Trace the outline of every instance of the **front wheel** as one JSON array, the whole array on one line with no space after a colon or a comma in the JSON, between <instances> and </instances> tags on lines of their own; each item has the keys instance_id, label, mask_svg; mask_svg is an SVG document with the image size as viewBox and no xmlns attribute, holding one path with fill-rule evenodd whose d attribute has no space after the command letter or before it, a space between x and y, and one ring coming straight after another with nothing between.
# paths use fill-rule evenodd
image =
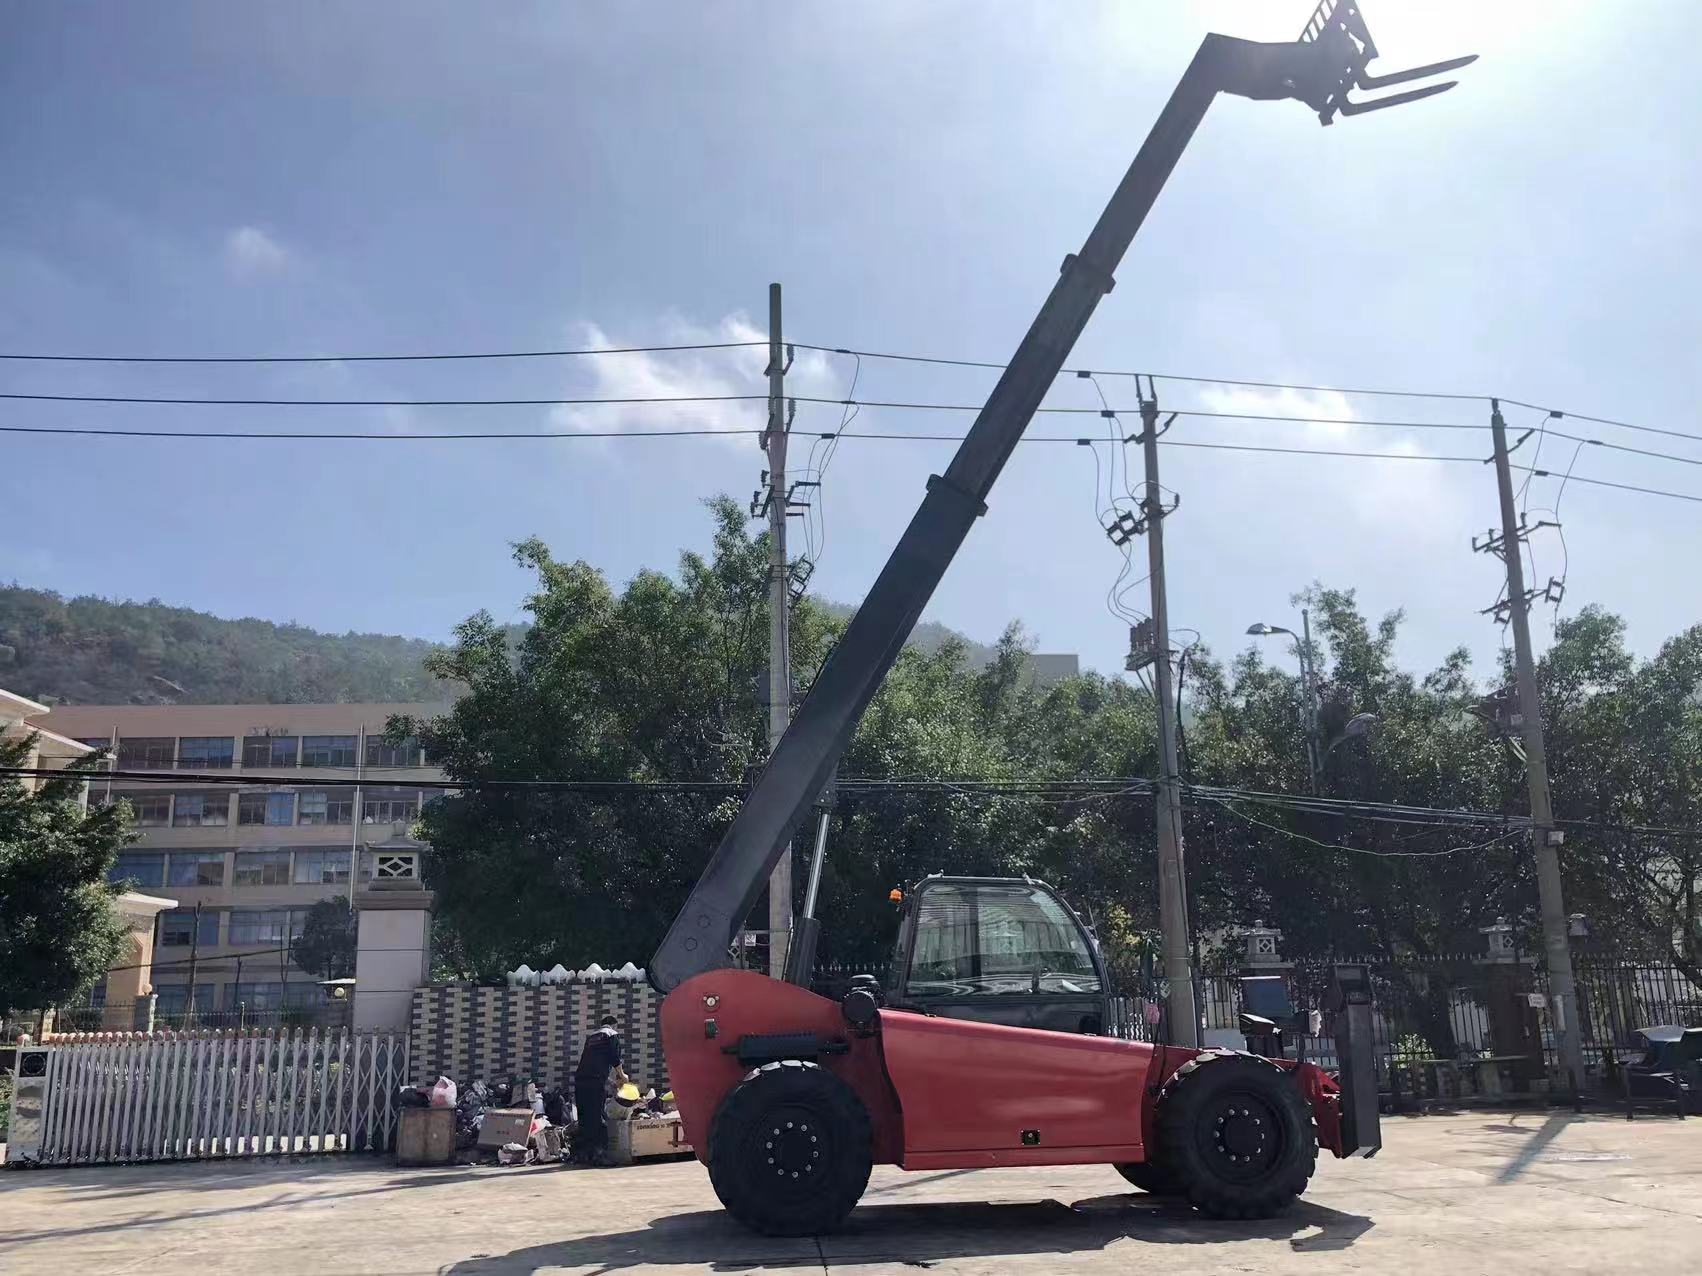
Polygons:
<instances>
[{"instance_id":1,"label":"front wheel","mask_svg":"<svg viewBox=\"0 0 1702 1276\"><path fill-rule=\"evenodd\" d=\"M1310 1108L1291 1074L1259 1058L1237 1053L1205 1053L1186 1063L1166 1085L1158 1100L1159 1159L1175 1177L1190 1203L1206 1215L1223 1218L1263 1218L1282 1211L1305 1190L1316 1164L1317 1142Z\"/></svg>"},{"instance_id":2,"label":"front wheel","mask_svg":"<svg viewBox=\"0 0 1702 1276\"><path fill-rule=\"evenodd\" d=\"M722 1100L711 1129L708 1166L713 1188L725 1208L742 1223L765 1234L781 1236L813 1235L833 1230L850 1212L866 1188L872 1165L872 1127L864 1104L846 1083L813 1063L788 1059L768 1064L752 1072Z\"/></svg>"}]
</instances>

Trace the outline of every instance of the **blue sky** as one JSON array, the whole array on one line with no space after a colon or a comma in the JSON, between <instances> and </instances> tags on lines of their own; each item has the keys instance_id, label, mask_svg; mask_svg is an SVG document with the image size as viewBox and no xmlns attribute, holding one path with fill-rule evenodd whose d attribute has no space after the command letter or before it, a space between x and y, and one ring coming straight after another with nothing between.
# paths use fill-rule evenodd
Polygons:
<instances>
[{"instance_id":1,"label":"blue sky","mask_svg":"<svg viewBox=\"0 0 1702 1276\"><path fill-rule=\"evenodd\" d=\"M405 352L740 339L762 323L769 280L785 284L788 334L807 342L987 359L1007 358L1067 252L1076 249L1204 31L1289 39L1306 18L1306 3L732 3L713 4L36 5L14 10L0 58L0 350L176 354ZM1258 380L1489 393L1697 433L1702 94L1676 55L1702 43L1702 9L1676 0L1639 7L1634 27L1603 4L1383 0L1369 14L1390 68L1472 50L1484 56L1444 98L1322 129L1300 104L1220 101L1185 156L1071 363ZM705 495L748 496L763 462L752 439L491 444L113 442L10 435L2 446L0 579L317 625L441 637L472 609L513 616L527 586L504 547L531 533L623 580L706 540ZM1163 476L1184 502L1169 524L1173 621L1228 655L1251 620L1290 623L1289 595L1313 581L1358 588L1369 610L1408 609L1403 657L1422 667L1466 643L1487 673L1498 566L1467 544L1496 517L1488 468L1169 449ZM1019 617L1043 647L1118 668L1127 628L1104 604L1121 562L1099 530L1089 449L1037 443L1020 449L928 615L985 640ZM491 363L193 368L0 363L11 392L403 398L703 393L758 387L760 354ZM1639 651L1698 619L1691 566L1702 546L1702 507L1570 484L1563 499L1569 610L1597 601L1626 616ZM377 429L726 427L755 423L756 408L257 409L7 402L9 424ZM949 446L845 441L825 478L818 590L837 601L860 598ZM1167 381L1165 407L1481 424L1482 404L1241 390ZM1476 433L1183 418L1171 439L1488 455ZM988 373L865 362L858 396L980 402ZM1694 467L1587 448L1576 474L1702 493ZM857 426L892 431L962 430L968 416L868 410ZM850 361L800 355L795 389L843 395ZM1567 422L1573 432L1702 458L1702 444ZM1099 421L1043 417L1035 433L1089 434ZM1096 407L1087 382L1063 380L1051 402ZM838 409L804 405L798 429L832 429ZM1552 533L1533 547L1542 578L1562 568ZM1530 509L1553 505L1558 481L1536 480ZM1546 442L1542 460L1564 469L1573 445ZM1133 406L1129 381L1104 379L1112 403Z\"/></svg>"}]
</instances>

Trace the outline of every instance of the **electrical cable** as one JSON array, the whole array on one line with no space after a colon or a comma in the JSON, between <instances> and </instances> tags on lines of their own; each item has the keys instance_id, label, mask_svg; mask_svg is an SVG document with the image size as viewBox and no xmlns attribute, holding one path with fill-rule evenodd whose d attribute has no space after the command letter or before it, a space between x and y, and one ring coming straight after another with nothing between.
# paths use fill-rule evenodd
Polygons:
<instances>
[{"instance_id":1,"label":"electrical cable","mask_svg":"<svg viewBox=\"0 0 1702 1276\"><path fill-rule=\"evenodd\" d=\"M699 428L598 431L575 430L537 431L409 433L365 431L282 431L273 430L206 431L0 425L0 433L110 437L255 440L319 440L397 442L494 440L501 441L519 440L742 436L757 436L763 432L756 428L705 429Z\"/></svg>"},{"instance_id":2,"label":"electrical cable","mask_svg":"<svg viewBox=\"0 0 1702 1276\"><path fill-rule=\"evenodd\" d=\"M197 431L0 425L0 433L137 438L314 440L394 442L699 437L760 435L757 429L691 429L669 430L406 433L282 431ZM1265 454L1323 456L1384 460L1482 464L1481 457L1422 453L1394 453L1358 450L1278 447L1267 445L1217 443L1190 441L1163 441L1159 446ZM822 439L846 438L875 441L932 442L961 442L964 435L845 431L820 433ZM1702 504L1702 496L1575 475L1569 472L1567 481ZM1024 435L1020 443L1082 444L1078 436L1050 435ZM1513 470L1551 477L1553 472L1538 468L1514 465ZM1055 409L1059 411L1087 411L1076 409Z\"/></svg>"},{"instance_id":3,"label":"electrical cable","mask_svg":"<svg viewBox=\"0 0 1702 1276\"><path fill-rule=\"evenodd\" d=\"M1491 396L1482 395L1326 386L1160 373L1150 375L1161 380L1255 388L1292 390L1315 393L1333 393L1374 396L1445 399L1449 400L1487 402ZM798 348L827 353L856 354L872 359L1003 371L1007 365L998 362L913 355L794 343ZM1129 377L1145 376L1150 374L1113 370L1099 370L1099 375ZM1077 374L1094 371L1088 369L1062 368L1059 373Z\"/></svg>"},{"instance_id":4,"label":"electrical cable","mask_svg":"<svg viewBox=\"0 0 1702 1276\"><path fill-rule=\"evenodd\" d=\"M1232 800L1219 800L1219 805L1231 815L1245 822L1302 842L1330 851L1356 854L1385 859L1434 858L1485 850L1504 843L1509 833L1505 832L1480 843L1433 851L1380 851L1351 846L1325 842L1311 836L1261 820L1237 809Z\"/></svg>"},{"instance_id":5,"label":"electrical cable","mask_svg":"<svg viewBox=\"0 0 1702 1276\"><path fill-rule=\"evenodd\" d=\"M1533 826L1528 815L1285 793L1229 786L1192 784L1183 788L1184 799L1218 803L1229 801L1306 813L1343 816L1374 822L1432 827L1489 827L1526 832ZM853 793L948 791L966 794L1139 794L1150 791L1154 782L1145 776L1043 779L996 779L917 777L853 778L839 780L840 789ZM382 787L474 791L479 789L589 792L738 794L749 789L744 782L616 779L460 781L446 778L427 780L386 780ZM288 788L373 787L372 779L205 773L0 767L0 776L58 778L73 776L92 782L110 779L197 786L272 786ZM1601 834L1702 840L1702 829L1615 823L1562 817L1552 821L1554 827Z\"/></svg>"},{"instance_id":6,"label":"electrical cable","mask_svg":"<svg viewBox=\"0 0 1702 1276\"><path fill-rule=\"evenodd\" d=\"M0 360L13 361L144 364L301 364L499 360L698 351L768 346L769 341L762 339L748 341L570 349L550 349L463 353L282 356L176 356L35 354L15 352L0 353Z\"/></svg>"},{"instance_id":7,"label":"electrical cable","mask_svg":"<svg viewBox=\"0 0 1702 1276\"><path fill-rule=\"evenodd\" d=\"M310 355L176 356L45 354L0 351L2 361L138 364L288 364L486 360L594 356L747 348L767 345L763 339L737 342L685 343L645 346L381 355ZM1488 402L1493 396L1436 391L1403 390L1162 373L1150 374L1154 379L1199 384L1312 393L1442 400L1461 402ZM802 342L789 342L798 349L870 359L1003 371L1007 365L1001 362L905 354ZM1702 441L1702 434L1642 425L1620 419L1558 410L1504 396L1497 396L1504 404L1613 427ZM256 404L323 402L331 401L219 400L144 399L101 396L13 396L9 397L79 401ZM1147 374L1121 370L1062 368L1061 373L1137 378ZM1427 422L1396 423L1412 428L1485 428L1477 426ZM440 401L372 401L373 406L432 406ZM448 401L455 404L492 405L513 402L552 404L576 401ZM950 405L950 410L980 411L980 405ZM927 404L881 405L868 406L947 407Z\"/></svg>"}]
</instances>

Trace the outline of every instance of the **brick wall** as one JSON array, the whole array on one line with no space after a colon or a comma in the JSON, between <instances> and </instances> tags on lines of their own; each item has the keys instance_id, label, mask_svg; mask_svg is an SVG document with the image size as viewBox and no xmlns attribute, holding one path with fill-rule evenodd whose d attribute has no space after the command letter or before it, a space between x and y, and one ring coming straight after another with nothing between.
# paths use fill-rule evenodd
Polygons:
<instances>
[{"instance_id":1,"label":"brick wall","mask_svg":"<svg viewBox=\"0 0 1702 1276\"><path fill-rule=\"evenodd\" d=\"M625 1046L626 1069L642 1089L654 1086L660 1094L668 1088L658 1020L661 997L647 984L603 982L520 988L436 985L414 990L410 1025L411 1067L417 1080L447 1075L462 1087L474 1081L493 1083L516 1077L534 1080L543 1088L569 1084L585 1038L607 1013L616 1016Z\"/></svg>"}]
</instances>

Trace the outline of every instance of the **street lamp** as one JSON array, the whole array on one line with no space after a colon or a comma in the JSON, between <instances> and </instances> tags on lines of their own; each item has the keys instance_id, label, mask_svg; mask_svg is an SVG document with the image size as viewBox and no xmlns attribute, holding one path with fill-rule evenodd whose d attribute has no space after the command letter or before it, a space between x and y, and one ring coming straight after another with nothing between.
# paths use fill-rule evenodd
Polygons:
<instances>
[{"instance_id":1,"label":"street lamp","mask_svg":"<svg viewBox=\"0 0 1702 1276\"><path fill-rule=\"evenodd\" d=\"M1302 610L1302 632L1297 634L1291 629L1259 622L1247 627L1247 635L1260 637L1281 634L1294 638L1301 673L1301 718L1306 741L1308 770L1311 792L1317 794L1323 753L1328 751L1320 751L1317 732L1316 681L1311 662L1310 645L1309 612Z\"/></svg>"},{"instance_id":2,"label":"street lamp","mask_svg":"<svg viewBox=\"0 0 1702 1276\"><path fill-rule=\"evenodd\" d=\"M1371 713L1359 713L1350 718L1344 725L1342 730L1323 752L1326 759L1334 749L1349 739L1367 736L1372 728L1379 722L1378 716Z\"/></svg>"}]
</instances>

